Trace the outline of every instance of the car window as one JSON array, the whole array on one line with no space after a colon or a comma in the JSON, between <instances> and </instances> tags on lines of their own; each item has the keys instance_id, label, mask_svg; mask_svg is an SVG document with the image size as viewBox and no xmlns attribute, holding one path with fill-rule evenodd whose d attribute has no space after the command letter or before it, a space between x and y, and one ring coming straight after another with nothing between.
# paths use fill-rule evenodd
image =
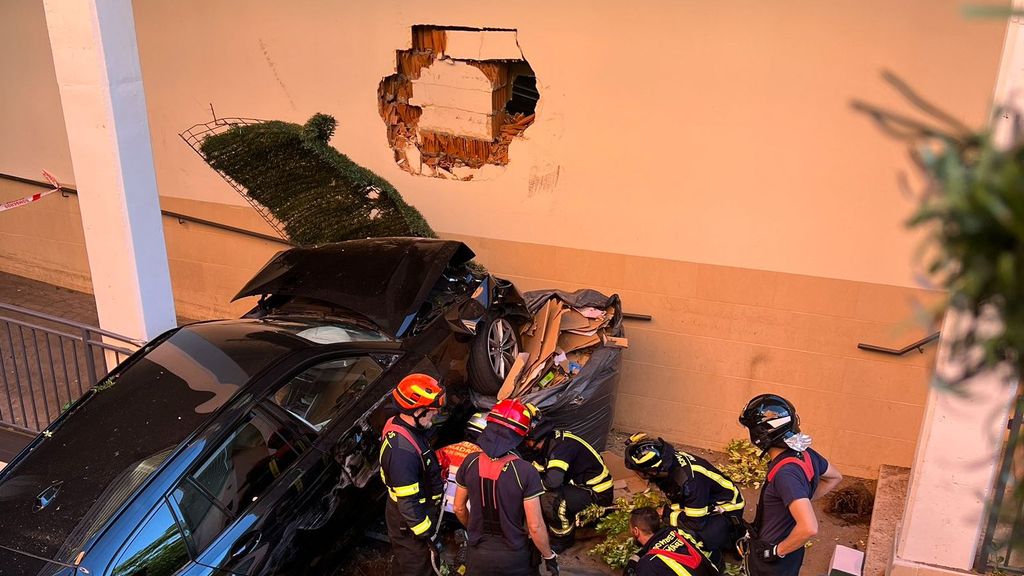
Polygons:
<instances>
[{"instance_id":1,"label":"car window","mask_svg":"<svg viewBox=\"0 0 1024 576\"><path fill-rule=\"evenodd\" d=\"M181 512L183 522L197 552L201 551L218 536L225 527L246 510L248 506L266 493L274 481L298 458L299 452L307 446L301 439L297 439L291 431L260 415L252 414L231 434L225 442L171 493Z\"/></svg>"},{"instance_id":2,"label":"car window","mask_svg":"<svg viewBox=\"0 0 1024 576\"><path fill-rule=\"evenodd\" d=\"M380 365L369 356L354 356L323 363L308 369L291 379L272 396L271 400L319 432L353 399L357 397L368 385L377 380L383 371Z\"/></svg>"},{"instance_id":3,"label":"car window","mask_svg":"<svg viewBox=\"0 0 1024 576\"><path fill-rule=\"evenodd\" d=\"M186 545L178 526L166 503L162 503L153 515L146 522L119 556L112 573L113 576L171 576L189 562L189 556Z\"/></svg>"}]
</instances>

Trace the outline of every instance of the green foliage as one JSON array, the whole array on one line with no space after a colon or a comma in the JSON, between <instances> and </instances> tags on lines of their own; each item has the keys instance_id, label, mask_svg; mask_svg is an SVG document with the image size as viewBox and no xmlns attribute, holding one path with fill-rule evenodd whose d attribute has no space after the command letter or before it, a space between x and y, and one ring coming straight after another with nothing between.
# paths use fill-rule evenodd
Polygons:
<instances>
[{"instance_id":1,"label":"green foliage","mask_svg":"<svg viewBox=\"0 0 1024 576\"><path fill-rule=\"evenodd\" d=\"M408 236L437 237L420 213L404 201L396 189L384 179L356 163L328 145L336 126L334 118L324 114L315 114L304 126L277 121L235 126L222 133L209 136L202 141L201 150L206 160L212 167L244 187L251 198L267 208L282 225L290 239L300 245L313 245L367 237Z\"/></svg>"},{"instance_id":2,"label":"green foliage","mask_svg":"<svg viewBox=\"0 0 1024 576\"><path fill-rule=\"evenodd\" d=\"M746 439L733 439L726 445L726 452L730 462L722 466L721 470L736 484L747 487L759 488L767 473L767 465L769 460L766 456L762 457L760 449L754 446Z\"/></svg>"},{"instance_id":3,"label":"green foliage","mask_svg":"<svg viewBox=\"0 0 1024 576\"><path fill-rule=\"evenodd\" d=\"M590 518L601 517L595 529L601 534L605 535L605 539L593 547L588 553L601 557L604 562L610 566L617 569L625 567L628 560L638 549L632 538L629 529L629 520L630 514L635 508L650 507L659 508L668 502L660 492L652 491L647 491L632 495L632 499L617 498L613 506L613 511L605 516L600 516L606 512L604 508L594 505L580 513L580 517Z\"/></svg>"}]
</instances>

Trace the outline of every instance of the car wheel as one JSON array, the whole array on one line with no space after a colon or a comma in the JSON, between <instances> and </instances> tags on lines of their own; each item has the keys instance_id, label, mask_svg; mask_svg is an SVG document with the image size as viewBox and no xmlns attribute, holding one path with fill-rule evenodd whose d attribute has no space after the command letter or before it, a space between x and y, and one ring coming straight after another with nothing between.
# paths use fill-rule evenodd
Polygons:
<instances>
[{"instance_id":1,"label":"car wheel","mask_svg":"<svg viewBox=\"0 0 1024 576\"><path fill-rule=\"evenodd\" d=\"M495 395L501 387L519 352L519 337L517 327L507 318L497 314L488 314L480 323L480 327L473 342L468 364L468 370L471 387L479 393L487 395Z\"/></svg>"}]
</instances>

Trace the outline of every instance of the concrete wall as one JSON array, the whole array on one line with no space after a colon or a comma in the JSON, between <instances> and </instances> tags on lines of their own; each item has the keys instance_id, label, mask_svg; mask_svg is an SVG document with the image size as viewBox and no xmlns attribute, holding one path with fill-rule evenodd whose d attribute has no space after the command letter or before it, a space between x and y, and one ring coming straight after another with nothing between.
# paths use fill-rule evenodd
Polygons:
<instances>
[{"instance_id":1,"label":"concrete wall","mask_svg":"<svg viewBox=\"0 0 1024 576\"><path fill-rule=\"evenodd\" d=\"M818 447L850 475L875 476L878 464L910 465L922 412L931 353L885 358L856 350L858 341L898 347L925 335L914 314L940 295L915 288L911 266L917 241L902 226L914 204L899 191L898 173L911 170L904 149L848 108L853 97L901 108L900 98L879 80L879 70L889 68L969 124L981 125L987 116L1005 24L997 20L964 20L955 0L795 2L655 2L645 8L610 2L521 3L512 11L464 0L435 5L390 0L356 5L321 0L247 3L151 0L134 5L158 181L164 208L263 232L270 231L254 212L176 135L194 123L210 121L211 102L219 115L303 121L318 111L338 118L335 147L390 180L441 234L466 240L492 270L527 288L588 286L622 295L627 310L655 315L651 324L631 323L617 424L716 449L744 432L734 421L741 404L753 394L771 390L793 397ZM410 175L395 166L377 107L377 84L395 70L395 50L408 48L412 24L516 28L523 53L537 74L541 96L536 123L512 147L506 171L487 182L452 182ZM72 182L60 115L39 0L15 0L0 7L0 55L18 52L21 59L0 58L0 74L25 80L0 86L10 136L0 140L0 171L38 179L37 169L51 167L63 181ZM281 245L163 219L178 315L196 318L238 315L250 303L226 304L240 285ZM54 197L0 216L0 269L79 289L89 286L75 198ZM37 190L0 181L0 202Z\"/></svg>"}]
</instances>

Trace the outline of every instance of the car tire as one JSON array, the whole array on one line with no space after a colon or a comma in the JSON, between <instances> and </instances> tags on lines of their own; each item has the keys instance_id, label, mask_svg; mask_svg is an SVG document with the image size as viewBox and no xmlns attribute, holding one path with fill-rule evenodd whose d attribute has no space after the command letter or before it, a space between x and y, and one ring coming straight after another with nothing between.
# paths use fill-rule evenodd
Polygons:
<instances>
[{"instance_id":1,"label":"car tire","mask_svg":"<svg viewBox=\"0 0 1024 576\"><path fill-rule=\"evenodd\" d=\"M502 385L520 350L518 327L507 317L491 312L480 321L477 333L472 344L467 368L470 386L478 393L490 396L496 395Z\"/></svg>"}]
</instances>

